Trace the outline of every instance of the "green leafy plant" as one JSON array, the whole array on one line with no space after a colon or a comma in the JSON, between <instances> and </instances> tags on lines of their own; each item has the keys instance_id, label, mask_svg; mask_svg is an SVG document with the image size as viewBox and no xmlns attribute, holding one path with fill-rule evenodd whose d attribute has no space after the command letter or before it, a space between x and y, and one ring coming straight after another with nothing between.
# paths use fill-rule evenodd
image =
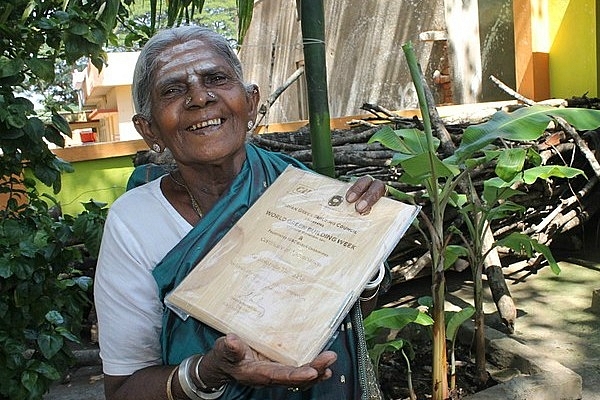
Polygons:
<instances>
[{"instance_id":1,"label":"green leafy plant","mask_svg":"<svg viewBox=\"0 0 600 400\"><path fill-rule=\"evenodd\" d=\"M465 322L471 318L475 312L475 308L471 306L467 306L459 311L453 312L446 316L447 321L446 332L446 338L450 343L450 385L449 387L451 392L456 389L456 360L455 353L456 341L459 329L462 325Z\"/></svg>"},{"instance_id":2,"label":"green leafy plant","mask_svg":"<svg viewBox=\"0 0 600 400\"><path fill-rule=\"evenodd\" d=\"M583 109L561 109L544 106L525 107L511 113L499 111L486 123L469 127L464 131L460 145L455 150L452 156L442 159L438 155L439 139L433 136L429 108L422 80L422 75L411 44L407 43L403 47L419 100L424 130L410 129L395 130L386 126L371 138L370 142L378 142L395 151L392 165L402 167L402 181L423 186L431 206L431 216L422 212L420 220L424 223L432 261L433 373L433 399L442 400L448 397L446 352L445 295L445 282L444 271L458 256L466 255L469 259L474 276L477 366L483 378L485 367L485 353L482 304L482 277L484 260L493 248L500 245L509 247L516 252L530 255L537 251L546 258L553 270L557 271L558 267L548 248L529 235L514 234L488 245L485 241L490 223L508 213L517 212L523 208L509 199L520 193L516 188L533 183L538 179L571 178L583 172L563 165L544 166L533 147L511 149L507 143L516 142L523 144L539 139L552 120L558 117L564 118L577 129L594 129L600 125L600 111ZM486 179L482 193L478 192L470 177L476 169L495 163L496 178ZM451 229L444 224L444 215L448 206L457 208L467 229L466 235L459 228ZM417 201L406 193L391 189L390 194L403 201ZM461 236L463 246L455 245L450 248L451 235Z\"/></svg>"},{"instance_id":3,"label":"green leafy plant","mask_svg":"<svg viewBox=\"0 0 600 400\"><path fill-rule=\"evenodd\" d=\"M446 339L450 344L450 381L449 388L452 393L456 388L456 359L455 350L458 333L461 326L475 314L475 308L471 306L468 306L458 311L446 311L445 315L446 325ZM419 306L420 305L427 308L427 310L431 309L433 305L433 299L429 296L425 296L418 299Z\"/></svg>"},{"instance_id":4,"label":"green leafy plant","mask_svg":"<svg viewBox=\"0 0 600 400\"><path fill-rule=\"evenodd\" d=\"M77 218L51 217L47 204L36 192L33 181L25 179L24 187L14 189L13 196L18 195L21 201L9 201L10 206L0 212L0 363L0 397L13 400L30 399L40 399L54 381L58 380L74 360L68 343L78 342L85 313L91 306L89 293L92 282L92 277L83 275L79 268L86 250L80 244L86 239L76 234L74 226L79 225L79 235L102 228L103 222L101 215L106 211L99 208L93 229L89 224L90 217L84 214L83 219L88 222L78 222Z\"/></svg>"},{"instance_id":5,"label":"green leafy plant","mask_svg":"<svg viewBox=\"0 0 600 400\"><path fill-rule=\"evenodd\" d=\"M61 174L73 170L68 163L56 157L49 148L49 143L64 147L65 137L71 133L67 122L55 108L50 110L45 117L36 112L33 102L20 94L39 83L48 84L55 81L55 67L60 61L72 66L81 57L88 57L99 70L105 60L104 48L118 17L126 12L119 0L64 1L60 0L36 1L11 0L0 3L0 27L2 31L0 44L0 138L0 291L0 399L41 399L52 382L56 381L73 361L69 343L77 340L85 312L90 306L89 293L92 279L79 271L85 247L73 227L77 218L54 216L44 198L37 193L34 180L24 176L32 175L57 193L61 190Z\"/></svg>"},{"instance_id":6,"label":"green leafy plant","mask_svg":"<svg viewBox=\"0 0 600 400\"><path fill-rule=\"evenodd\" d=\"M5 179L14 174L18 176L28 167L38 179L58 192L61 186L60 174L70 169L68 164L54 156L48 147L48 142L64 147L64 135L70 136L71 132L67 122L56 109L50 110L48 120L38 115L31 100L18 94L39 83L53 83L56 77L55 67L61 60L70 66L83 57L88 57L95 66L101 69L105 59L104 46L116 24L117 16L127 13L119 0L109 0L73 1L53 0L34 2L27 0L9 0L0 4L0 26L2 33L0 48L0 146L4 160L0 174Z\"/></svg>"},{"instance_id":7,"label":"green leafy plant","mask_svg":"<svg viewBox=\"0 0 600 400\"><path fill-rule=\"evenodd\" d=\"M374 311L364 319L365 337L369 351L369 355L373 363L377 375L379 375L379 365L381 356L386 352L395 352L400 351L407 365L407 378L411 400L416 398L412 385L412 371L410 365L410 360L415 356L409 341L405 339L397 337L399 332L405 327L412 323L424 326L432 325L433 321L429 315L417 309L405 307L399 308L383 308Z\"/></svg>"},{"instance_id":8,"label":"green leafy plant","mask_svg":"<svg viewBox=\"0 0 600 400\"><path fill-rule=\"evenodd\" d=\"M86 252L87 256L95 260L98 255L103 232L104 223L108 212L107 203L94 201L92 198L87 202L82 204L85 210L76 216L72 222L73 232L76 238L83 246Z\"/></svg>"}]
</instances>

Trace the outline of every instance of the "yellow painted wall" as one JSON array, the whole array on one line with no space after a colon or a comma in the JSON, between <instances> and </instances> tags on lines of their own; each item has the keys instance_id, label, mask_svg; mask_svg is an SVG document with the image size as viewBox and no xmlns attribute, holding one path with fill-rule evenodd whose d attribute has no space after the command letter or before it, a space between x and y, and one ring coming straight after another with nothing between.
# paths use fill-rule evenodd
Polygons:
<instances>
[{"instance_id":1,"label":"yellow painted wall","mask_svg":"<svg viewBox=\"0 0 600 400\"><path fill-rule=\"evenodd\" d=\"M589 97L598 97L598 71L597 14L599 0L549 0L548 4L550 24L549 28L550 38L550 49L549 64L551 96L557 98L569 98L573 96L581 96L587 92Z\"/></svg>"}]
</instances>

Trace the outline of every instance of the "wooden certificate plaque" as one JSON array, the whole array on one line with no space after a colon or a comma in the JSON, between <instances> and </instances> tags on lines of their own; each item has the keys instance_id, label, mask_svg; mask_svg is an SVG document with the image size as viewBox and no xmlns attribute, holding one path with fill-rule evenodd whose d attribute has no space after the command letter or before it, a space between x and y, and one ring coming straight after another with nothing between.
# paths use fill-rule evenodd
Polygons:
<instances>
[{"instance_id":1,"label":"wooden certificate plaque","mask_svg":"<svg viewBox=\"0 0 600 400\"><path fill-rule=\"evenodd\" d=\"M287 365L299 366L312 361L324 348L341 321L358 298L366 284L378 270L417 215L419 208L387 198L380 199L368 215L359 215L352 204L345 201L345 194L351 184L289 166L212 250L198 264L173 292L167 296L167 304L178 312L189 315L224 333L234 332L257 351L271 359Z\"/></svg>"}]
</instances>

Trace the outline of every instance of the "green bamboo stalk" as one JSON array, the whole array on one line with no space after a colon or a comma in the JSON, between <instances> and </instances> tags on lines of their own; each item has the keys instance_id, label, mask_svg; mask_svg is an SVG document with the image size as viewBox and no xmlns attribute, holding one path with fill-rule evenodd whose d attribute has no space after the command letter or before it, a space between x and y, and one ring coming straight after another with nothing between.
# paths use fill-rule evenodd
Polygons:
<instances>
[{"instance_id":1,"label":"green bamboo stalk","mask_svg":"<svg viewBox=\"0 0 600 400\"><path fill-rule=\"evenodd\" d=\"M311 145L313 161L313 170L324 175L335 177L335 169L330 127L330 116L328 102L327 77L325 52L324 13L323 0L297 0L300 4L300 14L305 64L305 75L308 93L309 122L310 126Z\"/></svg>"}]
</instances>

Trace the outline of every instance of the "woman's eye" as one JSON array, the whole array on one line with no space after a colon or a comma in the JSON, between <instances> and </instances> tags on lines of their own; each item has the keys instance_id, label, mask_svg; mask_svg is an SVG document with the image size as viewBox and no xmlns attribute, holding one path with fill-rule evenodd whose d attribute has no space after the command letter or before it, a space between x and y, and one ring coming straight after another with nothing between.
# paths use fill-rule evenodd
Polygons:
<instances>
[{"instance_id":1,"label":"woman's eye","mask_svg":"<svg viewBox=\"0 0 600 400\"><path fill-rule=\"evenodd\" d=\"M167 87L162 90L162 92L161 92L163 97L172 97L177 95L183 92L185 89L178 87L170 86L172 87Z\"/></svg>"},{"instance_id":2,"label":"woman's eye","mask_svg":"<svg viewBox=\"0 0 600 400\"><path fill-rule=\"evenodd\" d=\"M218 74L214 74L216 75L210 75L206 77L206 84L209 85L216 86L224 84L228 82L228 80L227 76Z\"/></svg>"}]
</instances>

